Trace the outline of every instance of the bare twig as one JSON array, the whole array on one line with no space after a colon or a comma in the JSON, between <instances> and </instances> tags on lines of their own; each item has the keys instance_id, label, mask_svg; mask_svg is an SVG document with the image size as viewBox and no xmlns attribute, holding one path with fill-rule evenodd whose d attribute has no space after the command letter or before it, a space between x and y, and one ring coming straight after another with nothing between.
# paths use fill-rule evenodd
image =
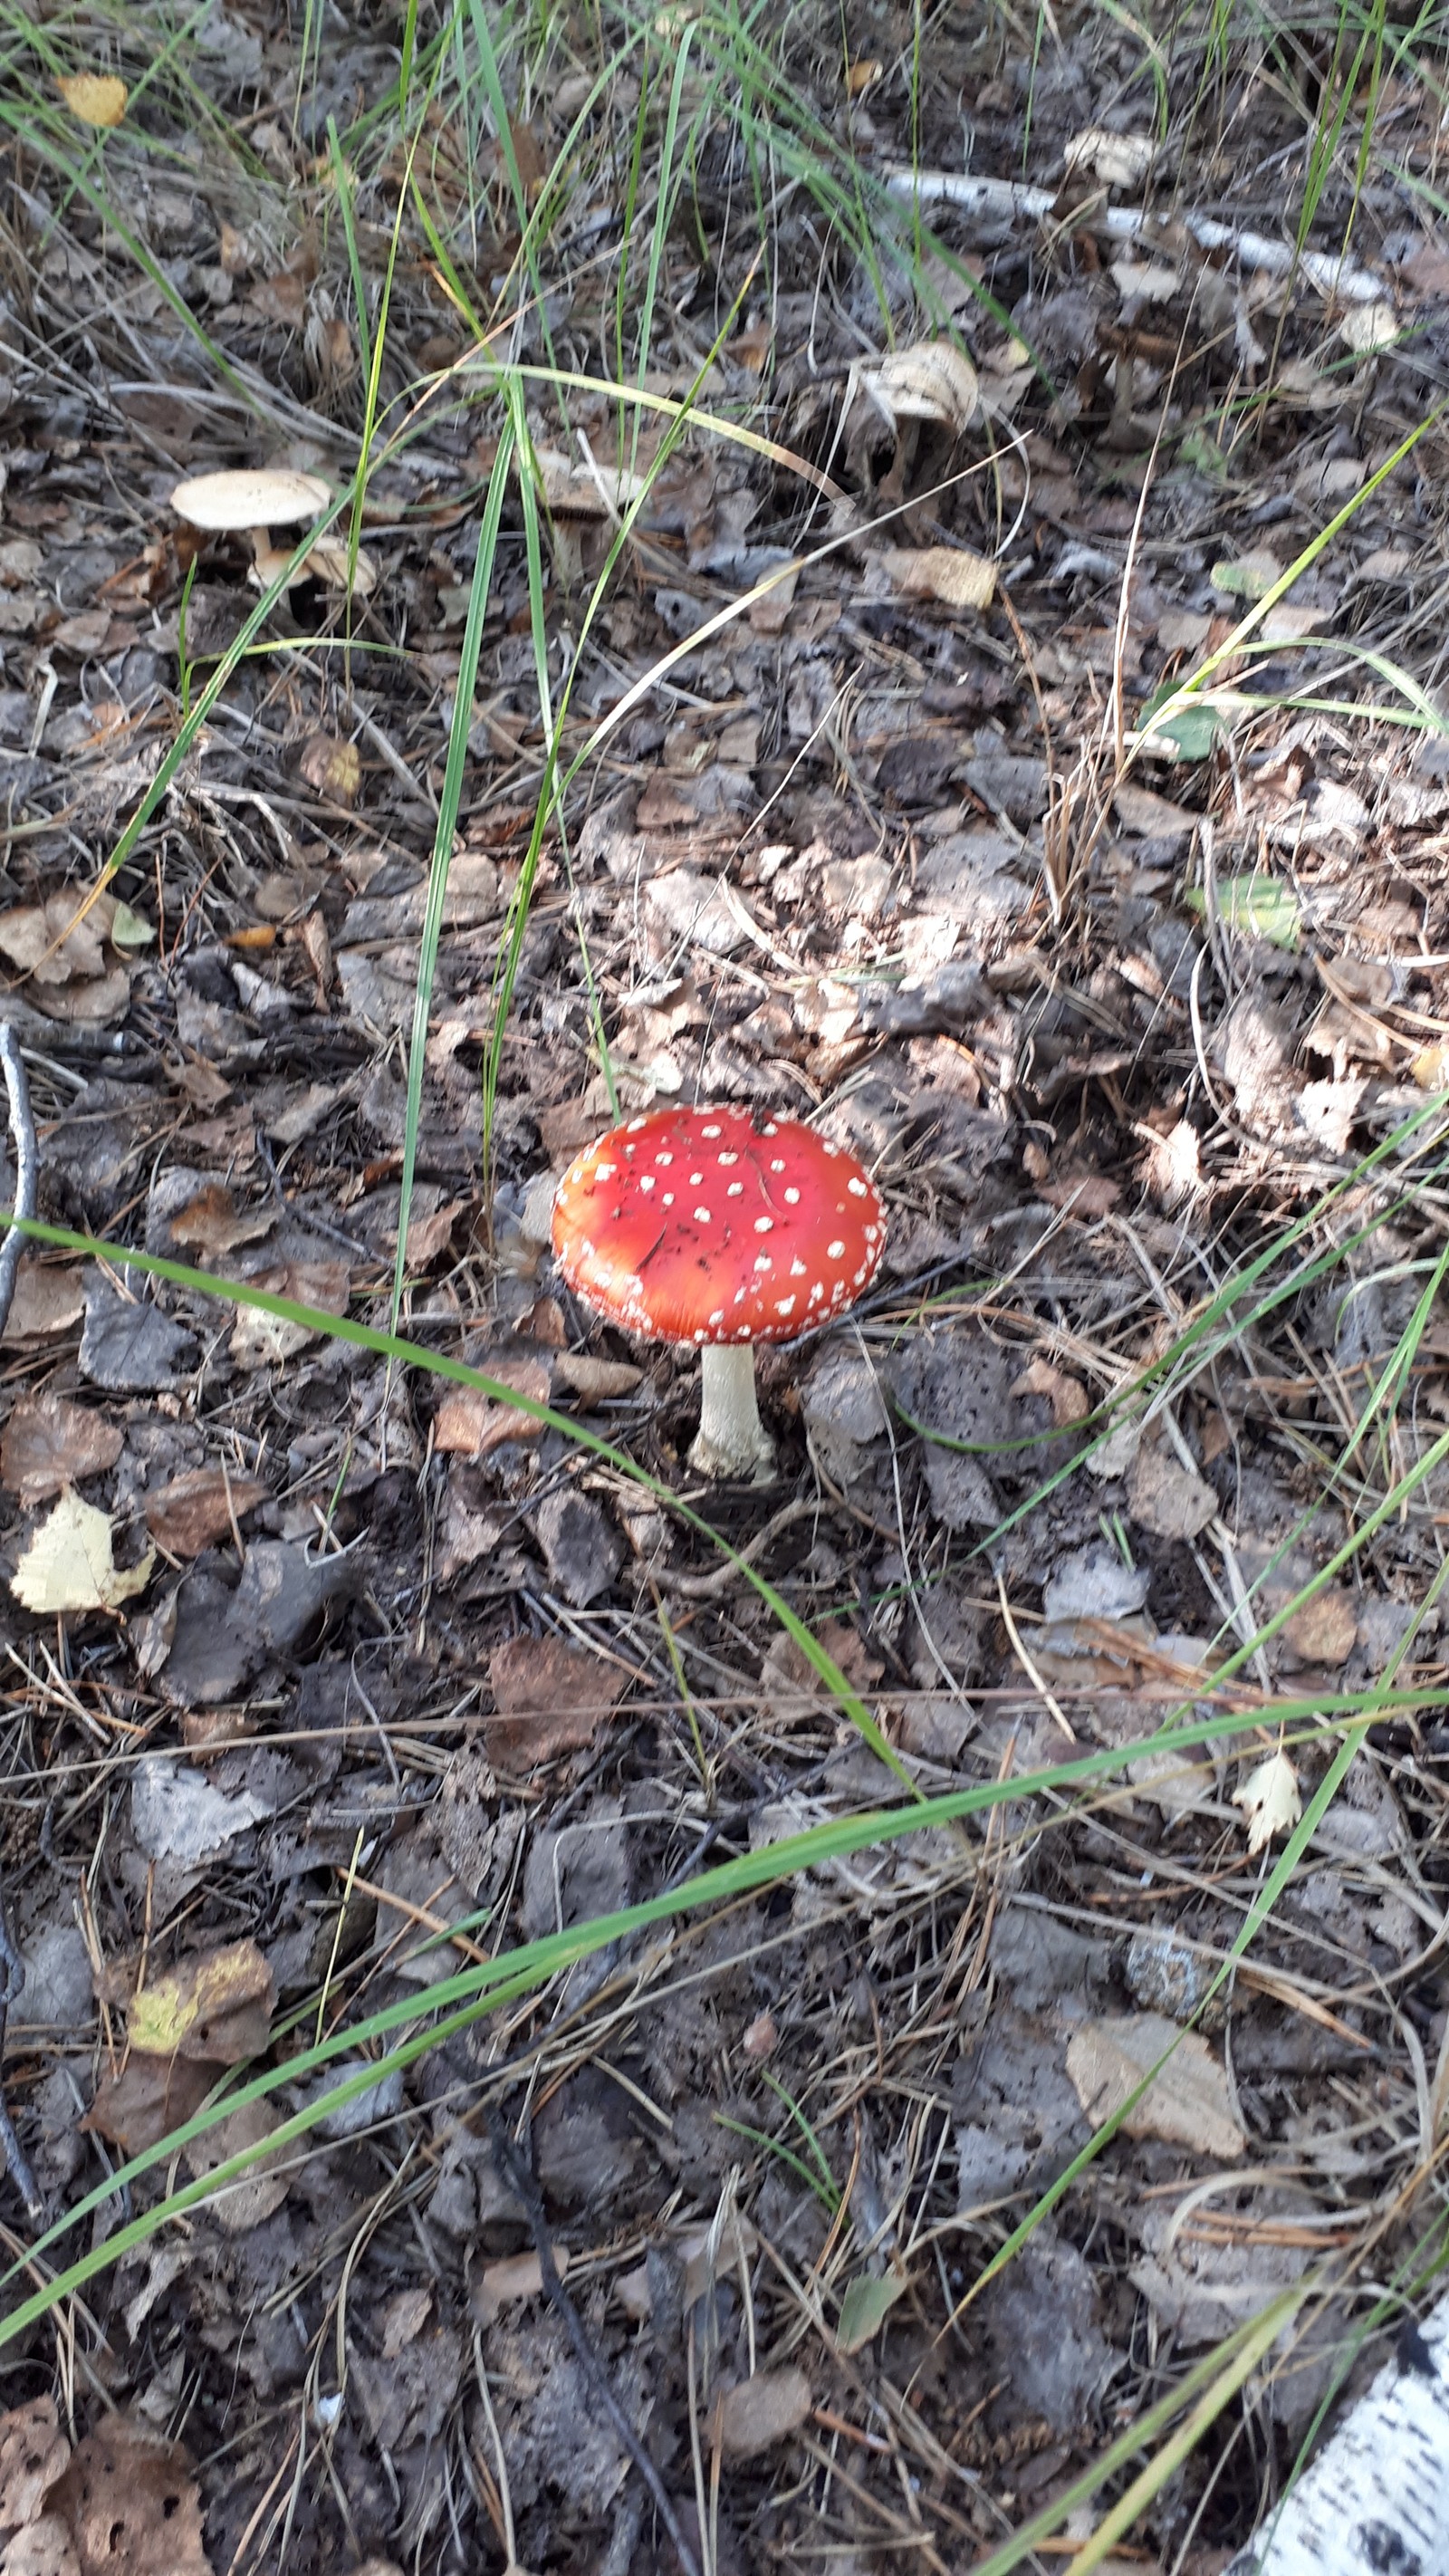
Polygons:
<instances>
[{"instance_id":1,"label":"bare twig","mask_svg":"<svg viewBox=\"0 0 1449 2576\"><path fill-rule=\"evenodd\" d=\"M620 2405L581 2320L557 2273L544 2205L530 2161L513 2140L504 2117L490 2109L485 2112L493 2156L501 2174L522 2204L534 2239L543 2291L561 2318L586 2379L644 2483L675 2548L685 2576L700 2576L699 2561L691 2548L658 2471Z\"/></svg>"}]
</instances>

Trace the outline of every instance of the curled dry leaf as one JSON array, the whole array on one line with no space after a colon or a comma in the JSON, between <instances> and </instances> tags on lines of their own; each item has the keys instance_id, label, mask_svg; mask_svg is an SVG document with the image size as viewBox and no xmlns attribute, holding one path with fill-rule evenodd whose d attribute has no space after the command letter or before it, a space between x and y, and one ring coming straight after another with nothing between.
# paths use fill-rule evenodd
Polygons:
<instances>
[{"instance_id":1,"label":"curled dry leaf","mask_svg":"<svg viewBox=\"0 0 1449 2576\"><path fill-rule=\"evenodd\" d=\"M1301 1817L1301 1801L1296 1772L1289 1757L1280 1749L1257 1764L1234 1793L1234 1802L1243 1808L1247 1823L1247 1847L1250 1858L1264 1850L1277 1834L1289 1832Z\"/></svg>"},{"instance_id":2,"label":"curled dry leaf","mask_svg":"<svg viewBox=\"0 0 1449 2576\"><path fill-rule=\"evenodd\" d=\"M123 1572L114 1565L111 1523L107 1515L68 1490L38 1531L17 1565L9 1587L22 1606L39 1617L115 1609L145 1588L155 1561L155 1550L149 1548L139 1565Z\"/></svg>"},{"instance_id":3,"label":"curled dry leaf","mask_svg":"<svg viewBox=\"0 0 1449 2576\"><path fill-rule=\"evenodd\" d=\"M1041 1395L1049 1400L1054 1424L1060 1428L1085 1419L1092 1408L1085 1389L1079 1380L1056 1368L1039 1354L1012 1384L1008 1392L1014 1397Z\"/></svg>"},{"instance_id":4,"label":"curled dry leaf","mask_svg":"<svg viewBox=\"0 0 1449 2576\"><path fill-rule=\"evenodd\" d=\"M887 548L883 560L898 590L905 596L933 599L953 608L983 610L990 607L996 588L996 565L962 547L932 546L918 550Z\"/></svg>"},{"instance_id":5,"label":"curled dry leaf","mask_svg":"<svg viewBox=\"0 0 1449 2576\"><path fill-rule=\"evenodd\" d=\"M539 2255L535 2250L494 2262L485 2267L472 2297L473 2312L484 2329L492 2326L506 2307L540 2296L542 2291L542 2275ZM566 2277L570 2259L568 2249L556 2244L552 2249L554 2266L560 2281Z\"/></svg>"},{"instance_id":6,"label":"curled dry leaf","mask_svg":"<svg viewBox=\"0 0 1449 2576\"><path fill-rule=\"evenodd\" d=\"M922 341L887 356L875 366L862 371L861 382L878 407L894 425L910 418L936 424L959 434L967 427L978 409L979 389L976 371L962 351L948 340Z\"/></svg>"},{"instance_id":7,"label":"curled dry leaf","mask_svg":"<svg viewBox=\"0 0 1449 2576\"><path fill-rule=\"evenodd\" d=\"M125 1441L121 1427L100 1411L73 1402L49 1389L20 1398L0 1442L0 1481L29 1508L90 1476L103 1474L117 1463Z\"/></svg>"},{"instance_id":8,"label":"curled dry leaf","mask_svg":"<svg viewBox=\"0 0 1449 2576\"><path fill-rule=\"evenodd\" d=\"M1171 2048L1173 2052L1143 2097L1121 2122L1127 2135L1156 2138L1230 2162L1245 2153L1246 2140L1234 2112L1226 2074L1198 2033L1182 2030L1163 2014L1143 2013L1089 2022L1073 2034L1067 2049L1067 2068L1085 2115L1097 2126L1121 2109L1151 2069Z\"/></svg>"}]
</instances>

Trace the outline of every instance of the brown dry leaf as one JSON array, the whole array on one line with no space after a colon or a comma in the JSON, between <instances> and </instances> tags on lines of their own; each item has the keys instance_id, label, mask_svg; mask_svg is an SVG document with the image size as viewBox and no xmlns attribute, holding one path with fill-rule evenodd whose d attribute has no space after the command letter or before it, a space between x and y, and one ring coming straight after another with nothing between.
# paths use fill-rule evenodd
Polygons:
<instances>
[{"instance_id":1,"label":"brown dry leaf","mask_svg":"<svg viewBox=\"0 0 1449 2576\"><path fill-rule=\"evenodd\" d=\"M276 1991L271 1970L254 1941L245 1938L186 1961L131 1996L126 2019L132 2051L169 2057L175 2055L213 2065L229 2065L259 2053L267 2044Z\"/></svg>"},{"instance_id":2,"label":"brown dry leaf","mask_svg":"<svg viewBox=\"0 0 1449 2576\"><path fill-rule=\"evenodd\" d=\"M275 1209L244 1210L237 1207L230 1189L217 1181L206 1185L164 1222L171 1244L185 1253L201 1255L208 1259L220 1258L238 1245L262 1239L276 1224Z\"/></svg>"},{"instance_id":3,"label":"brown dry leaf","mask_svg":"<svg viewBox=\"0 0 1449 2576\"><path fill-rule=\"evenodd\" d=\"M406 1263L410 1270L425 1270L446 1250L459 1217L466 1212L469 1202L463 1199L451 1199L430 1212L409 1213Z\"/></svg>"},{"instance_id":4,"label":"brown dry leaf","mask_svg":"<svg viewBox=\"0 0 1449 2576\"><path fill-rule=\"evenodd\" d=\"M3 1338L6 1343L46 1338L65 1332L82 1319L85 1309L82 1273L78 1265L37 1264L29 1260L23 1262L16 1281L15 1293Z\"/></svg>"},{"instance_id":5,"label":"brown dry leaf","mask_svg":"<svg viewBox=\"0 0 1449 2576\"><path fill-rule=\"evenodd\" d=\"M492 2326L505 2307L542 2295L541 2261L535 2250L486 2265L470 2302L478 2322L486 2329ZM556 2245L552 2248L554 2265L560 2281L565 2278L570 2259L567 2247Z\"/></svg>"},{"instance_id":6,"label":"brown dry leaf","mask_svg":"<svg viewBox=\"0 0 1449 2576\"><path fill-rule=\"evenodd\" d=\"M934 599L955 609L986 610L995 596L996 565L967 549L936 545L917 550L893 548L885 550L883 562L898 590L905 596Z\"/></svg>"},{"instance_id":7,"label":"brown dry leaf","mask_svg":"<svg viewBox=\"0 0 1449 2576\"><path fill-rule=\"evenodd\" d=\"M1152 2137L1227 2161L1244 2154L1247 2140L1234 2114L1226 2075L1205 2041L1196 2032L1182 2030L1164 2014L1144 2013L1099 2019L1080 2028L1069 2041L1066 2065L1085 2115L1097 2126L1121 2108L1157 2061L1177 2042L1174 2052L1141 2101L1121 2123L1128 2136Z\"/></svg>"},{"instance_id":8,"label":"brown dry leaf","mask_svg":"<svg viewBox=\"0 0 1449 2576\"><path fill-rule=\"evenodd\" d=\"M1199 1534L1215 1517L1220 1506L1215 1491L1201 1478L1182 1467L1163 1447L1143 1444L1128 1473L1127 1490L1130 1512L1141 1528L1169 1540L1186 1540Z\"/></svg>"},{"instance_id":9,"label":"brown dry leaf","mask_svg":"<svg viewBox=\"0 0 1449 2576\"><path fill-rule=\"evenodd\" d=\"M204 2204L227 2234L242 2234L275 2214L289 2194L290 2176L276 2169L274 2160L262 2157L235 2178L219 2187ZM196 2179L210 2173L238 2154L268 2138L279 2124L277 2113L264 2101L245 2103L186 2147L186 2163Z\"/></svg>"},{"instance_id":10,"label":"brown dry leaf","mask_svg":"<svg viewBox=\"0 0 1449 2576\"><path fill-rule=\"evenodd\" d=\"M321 731L312 735L305 746L300 763L301 777L319 794L333 803L350 809L356 803L361 783L361 764L356 743L336 739Z\"/></svg>"},{"instance_id":11,"label":"brown dry leaf","mask_svg":"<svg viewBox=\"0 0 1449 2576\"><path fill-rule=\"evenodd\" d=\"M12 2531L37 2520L47 2490L63 2472L71 2455L69 2441L59 2428L56 2405L52 2396L43 2395L0 2415L0 2529Z\"/></svg>"},{"instance_id":12,"label":"brown dry leaf","mask_svg":"<svg viewBox=\"0 0 1449 2576\"><path fill-rule=\"evenodd\" d=\"M113 129L120 126L124 118L129 95L126 83L115 75L87 73L57 76L56 86L72 113L82 122L98 129Z\"/></svg>"},{"instance_id":13,"label":"brown dry leaf","mask_svg":"<svg viewBox=\"0 0 1449 2576\"><path fill-rule=\"evenodd\" d=\"M51 895L44 904L19 907L0 915L0 951L28 980L27 999L48 1016L61 1021L103 1023L120 1015L129 1004L130 974L106 948L117 915L116 899L105 893L89 898L78 888L68 888Z\"/></svg>"},{"instance_id":14,"label":"brown dry leaf","mask_svg":"<svg viewBox=\"0 0 1449 2576\"><path fill-rule=\"evenodd\" d=\"M231 1534L232 1524L269 1497L270 1487L257 1479L216 1468L203 1468L180 1475L146 1501L145 1516L148 1529L160 1547L173 1557L190 1559Z\"/></svg>"},{"instance_id":15,"label":"brown dry leaf","mask_svg":"<svg viewBox=\"0 0 1449 2576\"><path fill-rule=\"evenodd\" d=\"M434 1446L441 1452L479 1458L508 1441L539 1442L545 1425L516 1408L486 1396L479 1388L451 1388L440 1406L434 1429ZM497 1362L486 1374L537 1404L548 1403L550 1386L549 1372L541 1361L533 1358Z\"/></svg>"},{"instance_id":16,"label":"brown dry leaf","mask_svg":"<svg viewBox=\"0 0 1449 2576\"><path fill-rule=\"evenodd\" d=\"M143 2152L196 2113L215 2079L216 2069L194 2059L157 2057L133 2050L116 2074L104 2073L97 2085L93 2101L80 2126L104 2136L128 2155Z\"/></svg>"},{"instance_id":17,"label":"brown dry leaf","mask_svg":"<svg viewBox=\"0 0 1449 2576\"><path fill-rule=\"evenodd\" d=\"M1120 820L1127 830L1139 836L1181 844L1190 838L1199 818L1185 808L1158 794L1125 780L1116 787L1113 800Z\"/></svg>"},{"instance_id":18,"label":"brown dry leaf","mask_svg":"<svg viewBox=\"0 0 1449 2576\"><path fill-rule=\"evenodd\" d=\"M64 2477L51 2492L50 2505L70 2526L83 2576L212 2576L202 2545L202 2519L198 2488L185 2450L148 2427L112 2413L80 2444Z\"/></svg>"},{"instance_id":19,"label":"brown dry leaf","mask_svg":"<svg viewBox=\"0 0 1449 2576\"><path fill-rule=\"evenodd\" d=\"M766 2450L796 2430L810 2415L814 2396L804 2371L792 2366L758 2373L726 2393L719 2402L715 2420L715 2434L719 2447L728 2458L747 2458Z\"/></svg>"},{"instance_id":20,"label":"brown dry leaf","mask_svg":"<svg viewBox=\"0 0 1449 2576\"><path fill-rule=\"evenodd\" d=\"M305 321L307 290L304 279L290 271L283 270L258 281L250 291L249 303L259 318L291 328L299 327Z\"/></svg>"},{"instance_id":21,"label":"brown dry leaf","mask_svg":"<svg viewBox=\"0 0 1449 2576\"><path fill-rule=\"evenodd\" d=\"M861 383L893 425L904 419L924 420L962 433L978 409L979 391L976 371L962 351L947 340L922 341L887 356L874 367L862 370Z\"/></svg>"},{"instance_id":22,"label":"brown dry leaf","mask_svg":"<svg viewBox=\"0 0 1449 2576\"><path fill-rule=\"evenodd\" d=\"M39 1617L100 1610L112 1611L145 1588L154 1564L154 1550L150 1550L136 1567L122 1572L114 1565L112 1525L107 1515L68 1490L35 1534L12 1575L9 1588L21 1605Z\"/></svg>"},{"instance_id":23,"label":"brown dry leaf","mask_svg":"<svg viewBox=\"0 0 1449 2576\"><path fill-rule=\"evenodd\" d=\"M325 1313L345 1314L350 1295L352 1274L345 1263L326 1261L299 1261L277 1264L254 1273L247 1284L261 1291ZM317 1338L317 1328L255 1308L242 1308L228 1346L233 1361L241 1368L254 1369L278 1363L291 1357Z\"/></svg>"},{"instance_id":24,"label":"brown dry leaf","mask_svg":"<svg viewBox=\"0 0 1449 2576\"><path fill-rule=\"evenodd\" d=\"M1352 1595L1341 1586L1329 1585L1288 1620L1283 1631L1286 1642L1304 1662L1337 1667L1346 1660L1357 1640L1358 1612Z\"/></svg>"},{"instance_id":25,"label":"brown dry leaf","mask_svg":"<svg viewBox=\"0 0 1449 2576\"><path fill-rule=\"evenodd\" d=\"M1060 1428L1085 1419L1091 1410L1089 1398L1081 1382L1057 1368L1039 1355L1033 1359L1026 1370L1012 1383L1009 1392L1012 1396L1043 1395L1050 1401L1054 1424Z\"/></svg>"},{"instance_id":26,"label":"brown dry leaf","mask_svg":"<svg viewBox=\"0 0 1449 2576\"><path fill-rule=\"evenodd\" d=\"M105 1414L72 1402L50 1389L19 1399L0 1444L0 1480L27 1508L117 1464L124 1444L124 1431Z\"/></svg>"},{"instance_id":27,"label":"brown dry leaf","mask_svg":"<svg viewBox=\"0 0 1449 2576\"><path fill-rule=\"evenodd\" d=\"M488 1755L501 1767L516 1767L549 1761L564 1752L587 1746L622 1695L625 1677L614 1667L557 1637L522 1635L505 1641L490 1657L488 1674L497 1714L486 1722Z\"/></svg>"},{"instance_id":28,"label":"brown dry leaf","mask_svg":"<svg viewBox=\"0 0 1449 2576\"><path fill-rule=\"evenodd\" d=\"M1295 1768L1286 1754L1279 1750L1259 1762L1233 1794L1233 1802L1243 1808L1247 1823L1247 1848L1250 1858L1262 1851L1277 1834L1289 1832L1301 1817L1301 1800Z\"/></svg>"}]
</instances>

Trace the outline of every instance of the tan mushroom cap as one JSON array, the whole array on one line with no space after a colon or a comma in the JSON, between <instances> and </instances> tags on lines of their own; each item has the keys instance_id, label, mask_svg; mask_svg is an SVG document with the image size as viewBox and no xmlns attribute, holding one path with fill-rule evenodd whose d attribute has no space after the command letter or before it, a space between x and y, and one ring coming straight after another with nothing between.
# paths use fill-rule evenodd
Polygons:
<instances>
[{"instance_id":1,"label":"tan mushroom cap","mask_svg":"<svg viewBox=\"0 0 1449 2576\"><path fill-rule=\"evenodd\" d=\"M295 524L314 520L333 498L330 487L318 477L290 469L249 468L222 471L185 479L172 492L171 504L176 513L200 530L230 532Z\"/></svg>"}]
</instances>

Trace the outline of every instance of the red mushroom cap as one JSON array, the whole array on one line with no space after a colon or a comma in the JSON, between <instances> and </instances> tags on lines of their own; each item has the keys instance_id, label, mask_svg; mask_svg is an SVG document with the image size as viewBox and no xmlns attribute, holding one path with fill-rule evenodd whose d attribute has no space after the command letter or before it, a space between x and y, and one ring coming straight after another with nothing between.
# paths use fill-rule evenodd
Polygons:
<instances>
[{"instance_id":1,"label":"red mushroom cap","mask_svg":"<svg viewBox=\"0 0 1449 2576\"><path fill-rule=\"evenodd\" d=\"M852 1155L799 1122L755 1119L736 1108L672 1109L635 1118L601 1138L576 1159L559 1186L553 1218L553 1247L569 1285L594 1308L632 1333L677 1342L730 1344L789 1339L840 1314L860 1294L877 1268L884 1242L883 1210L875 1187Z\"/></svg>"}]
</instances>

